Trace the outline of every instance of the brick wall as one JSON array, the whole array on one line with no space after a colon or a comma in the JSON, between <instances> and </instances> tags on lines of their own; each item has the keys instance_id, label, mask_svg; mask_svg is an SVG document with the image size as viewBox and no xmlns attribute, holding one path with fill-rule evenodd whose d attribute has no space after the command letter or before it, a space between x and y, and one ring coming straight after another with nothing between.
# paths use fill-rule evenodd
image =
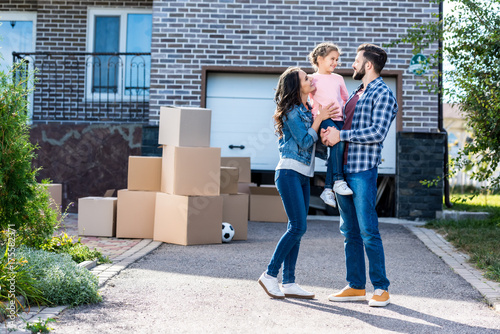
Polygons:
<instances>
[{"instance_id":1,"label":"brick wall","mask_svg":"<svg viewBox=\"0 0 500 334\"><path fill-rule=\"evenodd\" d=\"M36 11L37 7L37 0L2 0L0 3L0 11Z\"/></svg>"},{"instance_id":2,"label":"brick wall","mask_svg":"<svg viewBox=\"0 0 500 334\"><path fill-rule=\"evenodd\" d=\"M369 42L381 45L402 34L413 24L433 19L431 13L438 13L438 5L427 0L373 1L311 1L255 0L249 1L221 0L155 0L153 8L152 72L151 81L150 116L153 124L157 123L160 105L200 106L201 77L201 66L206 65L267 67L310 66L306 56L318 42L333 41L343 49L342 68L350 68L355 56L357 46L362 43ZM403 131L418 132L435 132L437 127L437 98L415 86L419 78L407 71L412 54L409 45L402 45L388 49L389 59L385 69L404 71L403 92Z\"/></svg>"},{"instance_id":3,"label":"brick wall","mask_svg":"<svg viewBox=\"0 0 500 334\"><path fill-rule=\"evenodd\" d=\"M443 180L439 181L437 186L429 187L420 183L424 180L430 181L443 176L444 156L444 147L446 138L444 133L410 133L398 132L397 149L398 161L396 175L396 216L400 218L417 219L432 219L436 218L436 212L442 210L443 196Z\"/></svg>"},{"instance_id":4,"label":"brick wall","mask_svg":"<svg viewBox=\"0 0 500 334\"><path fill-rule=\"evenodd\" d=\"M37 51L86 51L87 17L88 7L117 8L153 8L152 64L150 110L152 124L157 124L160 105L173 105L200 106L201 80L201 69L202 65L268 67L285 67L293 65L310 67L307 57L308 52L318 43L327 40L334 41L342 47L344 54L341 60L344 64L341 68L350 68L358 45L367 41L381 45L402 34L415 23L432 20L432 13L438 12L438 5L427 0L357 1L247 0L150 0L128 1L108 0L102 1L20 0L5 0L0 3L0 10L37 11ZM410 132L435 132L437 127L437 102L436 97L415 86L419 79L408 71L409 61L412 55L408 44L387 49L389 58L386 69L404 71L403 85L402 130Z\"/></svg>"}]
</instances>

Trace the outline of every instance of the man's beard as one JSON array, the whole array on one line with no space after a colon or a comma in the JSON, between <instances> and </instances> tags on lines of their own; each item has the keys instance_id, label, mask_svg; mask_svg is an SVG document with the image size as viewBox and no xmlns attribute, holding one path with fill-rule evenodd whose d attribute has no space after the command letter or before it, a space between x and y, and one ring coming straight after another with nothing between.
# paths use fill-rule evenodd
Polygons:
<instances>
[{"instance_id":1,"label":"man's beard","mask_svg":"<svg viewBox=\"0 0 500 334\"><path fill-rule=\"evenodd\" d=\"M365 68L365 63L367 62L364 62L361 67L361 70L356 72L356 70L353 75L354 76L352 76L354 80L362 80L366 73Z\"/></svg>"}]
</instances>

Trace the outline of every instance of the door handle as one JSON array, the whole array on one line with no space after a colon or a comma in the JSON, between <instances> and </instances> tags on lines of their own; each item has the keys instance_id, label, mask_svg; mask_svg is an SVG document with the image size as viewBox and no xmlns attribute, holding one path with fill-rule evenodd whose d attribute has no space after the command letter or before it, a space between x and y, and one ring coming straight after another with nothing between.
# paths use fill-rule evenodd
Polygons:
<instances>
[{"instance_id":1,"label":"door handle","mask_svg":"<svg viewBox=\"0 0 500 334\"><path fill-rule=\"evenodd\" d=\"M229 148L232 149L236 148L243 149L246 147L243 145L231 145L233 144L229 145Z\"/></svg>"}]
</instances>

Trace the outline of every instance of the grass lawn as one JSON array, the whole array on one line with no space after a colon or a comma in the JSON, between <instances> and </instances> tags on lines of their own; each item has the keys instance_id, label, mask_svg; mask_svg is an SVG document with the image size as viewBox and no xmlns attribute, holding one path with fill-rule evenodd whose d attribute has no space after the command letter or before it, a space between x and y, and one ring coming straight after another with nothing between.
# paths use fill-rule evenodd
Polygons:
<instances>
[{"instance_id":1,"label":"grass lawn","mask_svg":"<svg viewBox=\"0 0 500 334\"><path fill-rule=\"evenodd\" d=\"M453 204L452 210L462 211L489 212L490 214L489 218L484 220L475 220L471 219L455 221L453 220L434 220L429 222L425 227L434 229L443 236L458 249L470 256L470 262L474 264L480 269L485 271L485 277L496 282L500 282L500 194L492 195L480 195L471 200L464 202L456 201L457 197L465 195L452 194L451 199Z\"/></svg>"}]
</instances>

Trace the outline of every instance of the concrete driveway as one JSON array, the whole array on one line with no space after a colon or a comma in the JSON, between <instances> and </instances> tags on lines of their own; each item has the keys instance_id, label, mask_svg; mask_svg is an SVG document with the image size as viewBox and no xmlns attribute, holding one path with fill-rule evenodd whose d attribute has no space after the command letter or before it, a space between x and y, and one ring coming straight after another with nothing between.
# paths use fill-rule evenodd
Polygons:
<instances>
[{"instance_id":1,"label":"concrete driveway","mask_svg":"<svg viewBox=\"0 0 500 334\"><path fill-rule=\"evenodd\" d=\"M277 242L286 228L286 224L249 222L248 240L217 245L183 246L165 244L111 278L101 290L104 301L100 304L67 309L61 313L57 324L52 325L58 333L308 333L500 333L500 314L488 307L480 293L423 244L407 227L399 224L379 224L384 243L392 303L384 308L370 308L366 302L334 303L328 301L327 295L346 286L343 250L343 239L338 230L338 221L311 220L301 245L296 275L298 283L316 294L316 299L307 301L296 299L275 300L268 297L256 280L265 269ZM370 298L374 288L368 283L367 294Z\"/></svg>"}]
</instances>

